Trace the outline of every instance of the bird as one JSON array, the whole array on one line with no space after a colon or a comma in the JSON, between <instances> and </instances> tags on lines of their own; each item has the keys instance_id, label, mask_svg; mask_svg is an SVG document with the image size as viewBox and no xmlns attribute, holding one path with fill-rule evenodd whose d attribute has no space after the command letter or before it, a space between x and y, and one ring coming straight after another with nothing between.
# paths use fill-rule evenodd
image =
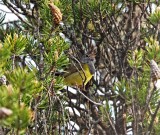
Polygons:
<instances>
[{"instance_id":1,"label":"bird","mask_svg":"<svg viewBox=\"0 0 160 135\"><path fill-rule=\"evenodd\" d=\"M152 60L150 61L151 73L151 78L153 81L154 82L158 80L159 78L160 80L160 70L157 64L154 60Z\"/></svg>"},{"instance_id":2,"label":"bird","mask_svg":"<svg viewBox=\"0 0 160 135\"><path fill-rule=\"evenodd\" d=\"M71 65L68 69L69 69L65 75L64 76L64 83L68 86L76 86L81 87L86 86L86 85L92 78L95 72L95 69L94 62L93 58L86 57L82 57L78 64L78 66Z\"/></svg>"}]
</instances>

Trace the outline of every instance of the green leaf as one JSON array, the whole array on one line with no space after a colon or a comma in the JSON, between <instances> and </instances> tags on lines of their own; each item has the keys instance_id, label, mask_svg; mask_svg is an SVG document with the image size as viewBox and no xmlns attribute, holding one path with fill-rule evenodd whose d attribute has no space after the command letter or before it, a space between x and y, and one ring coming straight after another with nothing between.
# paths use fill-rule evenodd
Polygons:
<instances>
[{"instance_id":1,"label":"green leaf","mask_svg":"<svg viewBox=\"0 0 160 135\"><path fill-rule=\"evenodd\" d=\"M11 34L6 37L4 42L4 46L9 46L11 49L12 54L17 55L18 55L22 54L24 50L28 43L28 42L27 38L22 35L18 35L15 33L14 32L13 37Z\"/></svg>"}]
</instances>

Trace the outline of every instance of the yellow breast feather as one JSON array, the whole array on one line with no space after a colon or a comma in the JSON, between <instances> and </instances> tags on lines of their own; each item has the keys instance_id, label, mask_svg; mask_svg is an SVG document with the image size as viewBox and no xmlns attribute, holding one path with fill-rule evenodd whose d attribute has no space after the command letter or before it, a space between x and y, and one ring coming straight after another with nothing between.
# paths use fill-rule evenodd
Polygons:
<instances>
[{"instance_id":1,"label":"yellow breast feather","mask_svg":"<svg viewBox=\"0 0 160 135\"><path fill-rule=\"evenodd\" d=\"M65 77L64 81L66 85L71 86L77 86L75 85L79 86L83 86L84 85L85 86L88 82L92 78L93 74L91 74L88 64L84 64L82 65L83 71L82 70L82 69L71 74Z\"/></svg>"}]
</instances>

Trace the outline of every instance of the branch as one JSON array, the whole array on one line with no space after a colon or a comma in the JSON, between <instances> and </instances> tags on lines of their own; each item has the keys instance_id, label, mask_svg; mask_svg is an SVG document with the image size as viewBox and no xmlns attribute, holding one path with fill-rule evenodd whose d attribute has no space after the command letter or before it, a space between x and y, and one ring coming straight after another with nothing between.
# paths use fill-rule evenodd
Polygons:
<instances>
[{"instance_id":1,"label":"branch","mask_svg":"<svg viewBox=\"0 0 160 135\"><path fill-rule=\"evenodd\" d=\"M159 101L156 109L154 115L153 113L152 119L148 128L147 132L146 132L147 134L149 130L149 134L147 135L150 135L152 130L154 129L152 129L154 122L154 121L158 112L158 111L160 107L160 101Z\"/></svg>"},{"instance_id":2,"label":"branch","mask_svg":"<svg viewBox=\"0 0 160 135\"><path fill-rule=\"evenodd\" d=\"M106 110L106 114L110 124L115 134L115 135L119 135L118 134L116 130L115 126L110 116Z\"/></svg>"},{"instance_id":3,"label":"branch","mask_svg":"<svg viewBox=\"0 0 160 135\"><path fill-rule=\"evenodd\" d=\"M98 103L92 100L81 92L78 88L77 91L88 100L95 105L102 106L103 104L102 103Z\"/></svg>"},{"instance_id":4,"label":"branch","mask_svg":"<svg viewBox=\"0 0 160 135\"><path fill-rule=\"evenodd\" d=\"M7 2L8 3L4 2L5 4L12 12L14 14L24 23L28 25L29 27L34 28L33 26L26 21L20 16L19 12L16 8L11 5L13 4L11 4Z\"/></svg>"},{"instance_id":5,"label":"branch","mask_svg":"<svg viewBox=\"0 0 160 135\"><path fill-rule=\"evenodd\" d=\"M147 93L147 97L146 97L146 104L145 107L143 108L142 115L144 119L144 116L149 106L149 104L152 96L154 92L154 86L153 86L152 80L150 79L149 84L148 84L148 90L147 91L148 93ZM151 78L151 77L150 77Z\"/></svg>"}]
</instances>

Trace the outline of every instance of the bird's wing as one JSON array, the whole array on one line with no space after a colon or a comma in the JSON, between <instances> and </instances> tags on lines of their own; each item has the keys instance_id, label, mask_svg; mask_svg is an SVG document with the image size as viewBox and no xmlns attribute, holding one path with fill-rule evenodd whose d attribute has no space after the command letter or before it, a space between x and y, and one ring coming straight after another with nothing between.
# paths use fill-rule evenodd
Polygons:
<instances>
[{"instance_id":1,"label":"bird's wing","mask_svg":"<svg viewBox=\"0 0 160 135\"><path fill-rule=\"evenodd\" d=\"M78 64L74 65L70 65L66 70L66 74L65 72L64 77L66 77L74 73L78 72L82 70L82 66L81 66Z\"/></svg>"}]
</instances>

